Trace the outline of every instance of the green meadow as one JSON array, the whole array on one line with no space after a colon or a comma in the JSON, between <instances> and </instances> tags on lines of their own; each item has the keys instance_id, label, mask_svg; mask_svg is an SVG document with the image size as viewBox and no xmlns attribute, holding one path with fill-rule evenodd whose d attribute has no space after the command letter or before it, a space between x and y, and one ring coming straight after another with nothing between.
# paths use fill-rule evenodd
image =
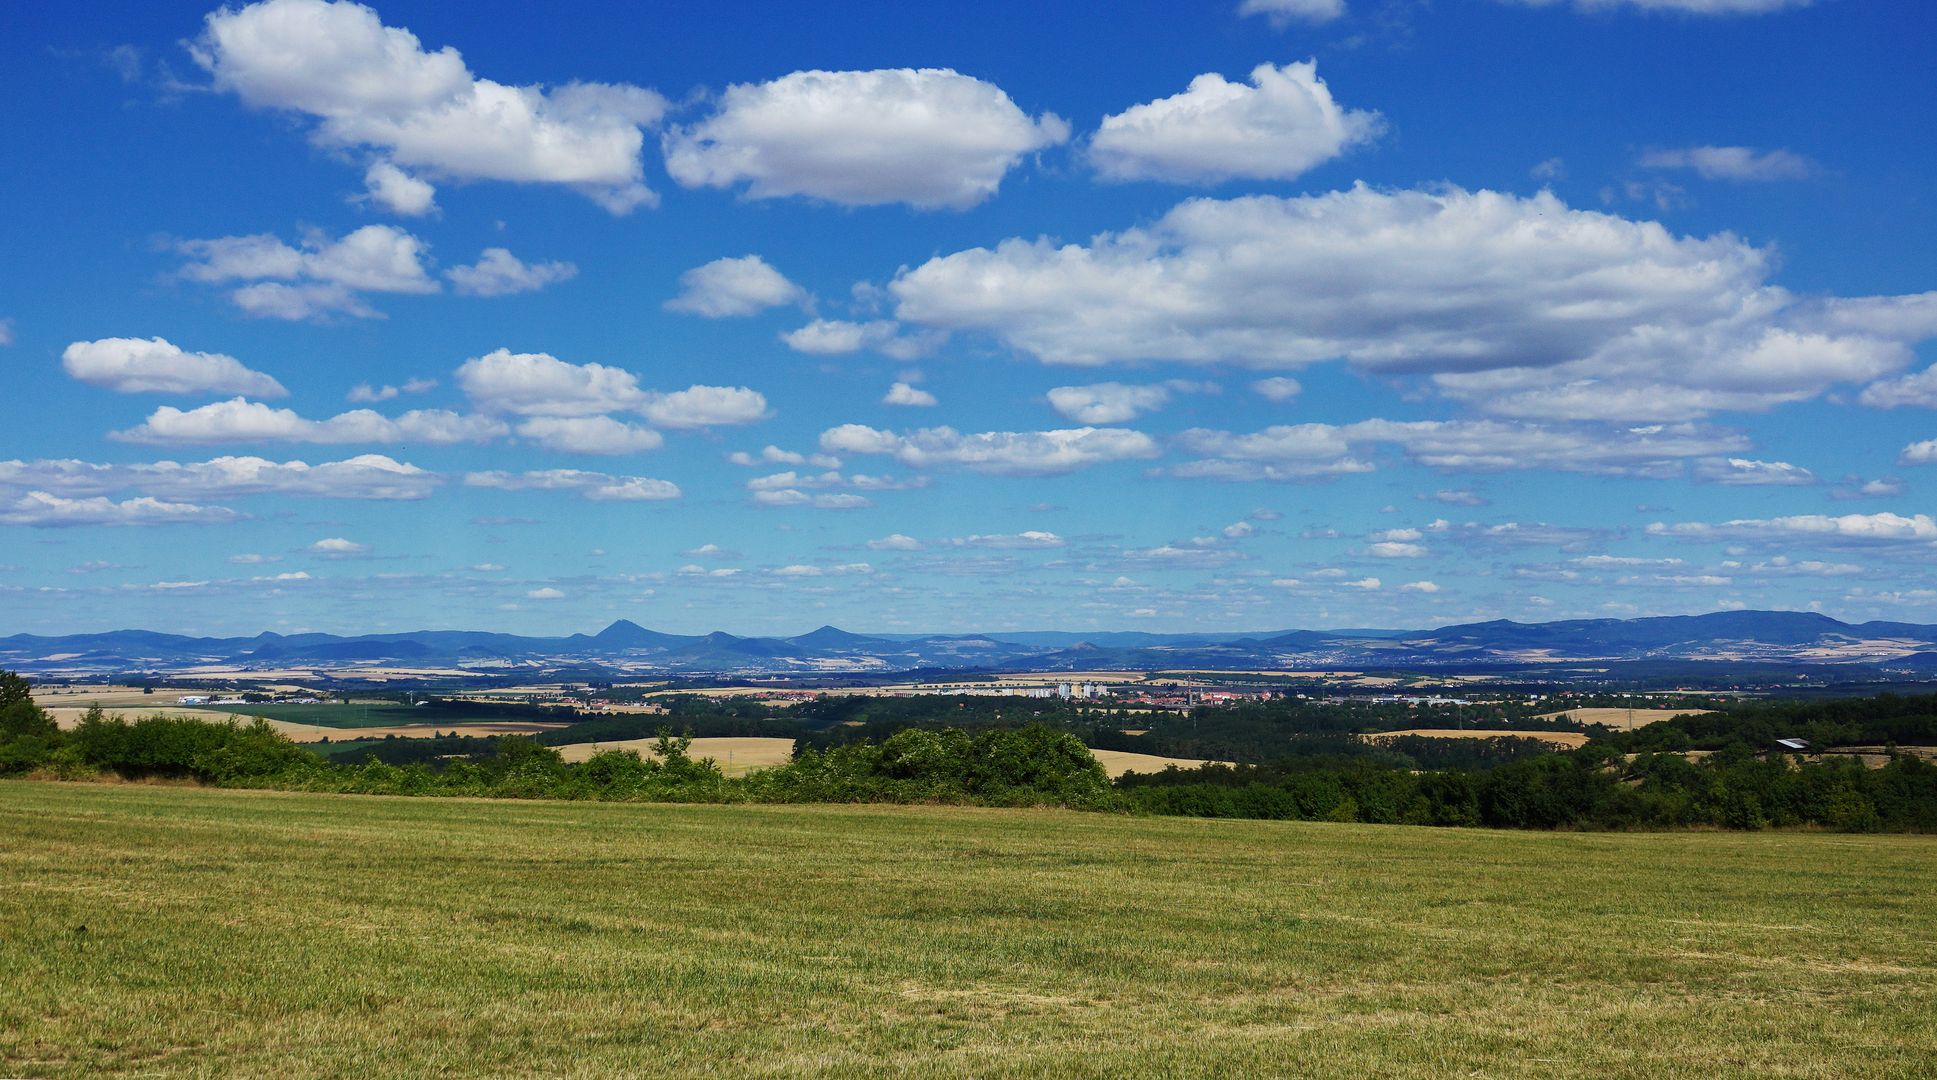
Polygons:
<instances>
[{"instance_id":1,"label":"green meadow","mask_svg":"<svg viewBox=\"0 0 1937 1080\"><path fill-rule=\"evenodd\" d=\"M1132 817L1093 813L884 806L689 806L307 795L155 785L0 782L0 1075L497 1076L848 1076L1807 1077L1930 1076L1937 1051L1937 838L1803 832L1598 834Z\"/></svg>"}]
</instances>

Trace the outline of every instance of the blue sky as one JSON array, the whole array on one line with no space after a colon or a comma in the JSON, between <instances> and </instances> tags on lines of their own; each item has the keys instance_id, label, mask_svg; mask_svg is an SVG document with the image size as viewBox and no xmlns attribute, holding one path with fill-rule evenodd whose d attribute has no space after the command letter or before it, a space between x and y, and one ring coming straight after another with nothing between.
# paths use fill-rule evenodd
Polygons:
<instances>
[{"instance_id":1,"label":"blue sky","mask_svg":"<svg viewBox=\"0 0 1937 1080\"><path fill-rule=\"evenodd\" d=\"M1937 373L1937 159L1928 129L1937 12L1860 0L1259 0L1223 4L709 5L702 16L650 5L271 1L239 8L156 2L9 9L0 22L0 112L10 154L0 177L0 353L14 390L0 401L0 631L62 632L132 625L200 633L459 627L571 633L624 617L667 631L1105 629L1240 630L1681 613L1745 606L1818 609L1843 618L1937 621Z\"/></svg>"}]
</instances>

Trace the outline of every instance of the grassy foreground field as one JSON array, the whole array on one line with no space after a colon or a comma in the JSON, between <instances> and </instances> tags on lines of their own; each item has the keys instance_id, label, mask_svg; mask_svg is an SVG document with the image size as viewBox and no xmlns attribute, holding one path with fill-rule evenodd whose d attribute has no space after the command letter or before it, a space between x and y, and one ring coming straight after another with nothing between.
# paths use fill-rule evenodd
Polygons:
<instances>
[{"instance_id":1,"label":"grassy foreground field","mask_svg":"<svg viewBox=\"0 0 1937 1080\"><path fill-rule=\"evenodd\" d=\"M0 782L0 1075L621 1075L1438 1076L1928 1076L1937 1049L1937 842L1930 837L1699 833L1599 835L1198 820L949 808L673 806L313 796L155 786Z\"/></svg>"}]
</instances>

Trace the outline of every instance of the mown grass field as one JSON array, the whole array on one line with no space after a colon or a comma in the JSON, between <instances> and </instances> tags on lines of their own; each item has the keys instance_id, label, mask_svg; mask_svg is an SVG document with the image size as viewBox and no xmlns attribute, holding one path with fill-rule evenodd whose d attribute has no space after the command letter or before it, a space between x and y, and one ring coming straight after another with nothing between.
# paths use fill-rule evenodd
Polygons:
<instances>
[{"instance_id":1,"label":"mown grass field","mask_svg":"<svg viewBox=\"0 0 1937 1080\"><path fill-rule=\"evenodd\" d=\"M666 806L312 796L155 786L0 782L0 1076L72 1076L114 1073L278 1076L799 1075L1517 1077L1930 1076L1937 1050L1937 838L1812 834L1543 834L939 808Z\"/></svg>"}]
</instances>

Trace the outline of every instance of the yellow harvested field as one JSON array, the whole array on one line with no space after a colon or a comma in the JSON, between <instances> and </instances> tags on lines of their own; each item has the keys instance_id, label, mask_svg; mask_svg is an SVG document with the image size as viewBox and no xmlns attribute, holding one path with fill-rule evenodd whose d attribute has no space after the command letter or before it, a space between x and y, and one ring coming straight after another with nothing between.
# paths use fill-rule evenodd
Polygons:
<instances>
[{"instance_id":1,"label":"yellow harvested field","mask_svg":"<svg viewBox=\"0 0 1937 1080\"><path fill-rule=\"evenodd\" d=\"M1406 729L1366 735L1361 737L1368 740L1386 740L1409 736L1446 739L1527 738L1539 739L1552 745L1569 748L1577 748L1590 740L1585 733L1535 731L1504 729Z\"/></svg>"},{"instance_id":2,"label":"yellow harvested field","mask_svg":"<svg viewBox=\"0 0 1937 1080\"><path fill-rule=\"evenodd\" d=\"M1180 769L1194 769L1207 764L1230 764L1226 762L1217 762L1194 759L1185 759L1122 751L1093 749L1092 753L1104 767L1109 776L1114 779L1128 772L1149 773L1162 772L1165 768L1174 766Z\"/></svg>"},{"instance_id":3,"label":"yellow harvested field","mask_svg":"<svg viewBox=\"0 0 1937 1080\"><path fill-rule=\"evenodd\" d=\"M225 723L235 718L232 714L222 711L160 705L156 704L139 707L102 707L106 718L131 722L158 715L174 718L193 719L216 723ZM69 729L76 727L87 710L86 706L44 706L60 728Z\"/></svg>"},{"instance_id":4,"label":"yellow harvested field","mask_svg":"<svg viewBox=\"0 0 1937 1080\"><path fill-rule=\"evenodd\" d=\"M793 740L782 738L742 737L694 738L689 753L695 758L711 758L730 776L738 776L757 769L785 764L792 759ZM1208 763L1201 760L1164 757L1156 755L1107 750L1091 750L1112 779L1130 771L1149 773L1159 772L1170 765L1189 770ZM630 750L649 756L657 739L643 738L632 740L562 745L558 748L567 762L581 762L604 750Z\"/></svg>"},{"instance_id":5,"label":"yellow harvested field","mask_svg":"<svg viewBox=\"0 0 1937 1080\"><path fill-rule=\"evenodd\" d=\"M1629 730L1681 716L1706 715L1712 710L1688 709L1577 708L1541 715L1539 719L1554 719L1567 718L1583 724L1601 724L1621 730Z\"/></svg>"},{"instance_id":6,"label":"yellow harvested field","mask_svg":"<svg viewBox=\"0 0 1937 1080\"><path fill-rule=\"evenodd\" d=\"M728 776L739 776L756 769L785 764L792 759L794 740L785 738L759 737L694 738L689 753L694 759L713 759ZM558 747L566 762L583 762L598 752L609 750L632 750L644 756L652 756L655 737L630 740L565 745Z\"/></svg>"}]
</instances>

